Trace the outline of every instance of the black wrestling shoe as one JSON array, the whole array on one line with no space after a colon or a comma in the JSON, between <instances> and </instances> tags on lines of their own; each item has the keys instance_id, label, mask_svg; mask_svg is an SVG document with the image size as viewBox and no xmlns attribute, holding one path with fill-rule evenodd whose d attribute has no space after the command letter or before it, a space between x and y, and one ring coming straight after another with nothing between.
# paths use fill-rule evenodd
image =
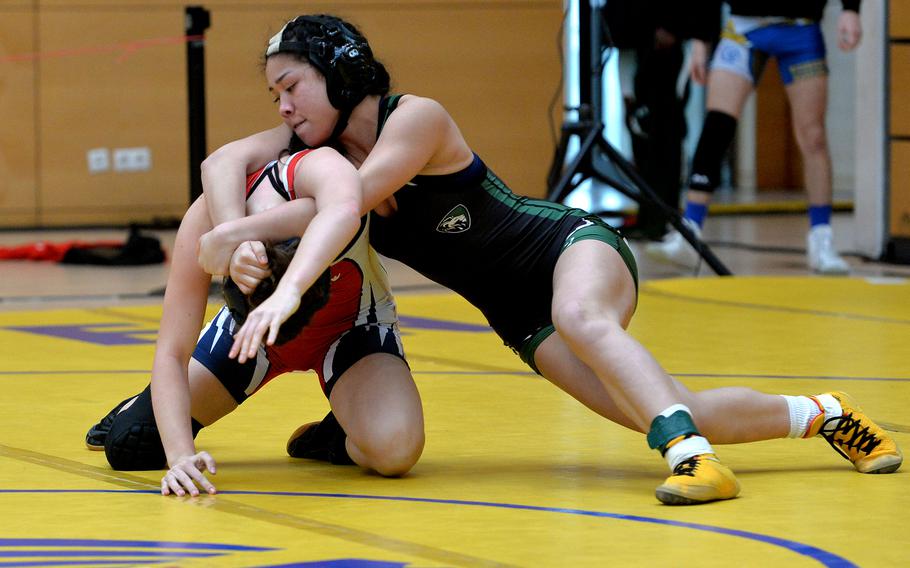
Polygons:
<instances>
[{"instance_id":1,"label":"black wrestling shoe","mask_svg":"<svg viewBox=\"0 0 910 568\"><path fill-rule=\"evenodd\" d=\"M125 404L126 404L137 397L133 396L122 401L118 404L104 417L96 424L89 429L86 435L85 442L87 449L94 451L104 451L105 441L115 417Z\"/></svg>"},{"instance_id":2,"label":"black wrestling shoe","mask_svg":"<svg viewBox=\"0 0 910 568\"><path fill-rule=\"evenodd\" d=\"M292 457L325 461L337 465L354 465L353 461L348 454L345 445L346 435L331 410L322 421L307 423L296 429L289 439L286 446L288 455Z\"/></svg>"}]
</instances>

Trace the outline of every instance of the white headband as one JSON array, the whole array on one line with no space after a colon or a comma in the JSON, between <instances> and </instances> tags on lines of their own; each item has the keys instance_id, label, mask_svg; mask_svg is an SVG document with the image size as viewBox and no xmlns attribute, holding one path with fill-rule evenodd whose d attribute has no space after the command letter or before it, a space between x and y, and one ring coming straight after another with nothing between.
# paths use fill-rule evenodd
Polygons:
<instances>
[{"instance_id":1,"label":"white headband","mask_svg":"<svg viewBox=\"0 0 910 568\"><path fill-rule=\"evenodd\" d=\"M265 56L268 57L278 52L280 47L282 35L286 29L294 20L291 20L285 24L280 31L276 34L269 40Z\"/></svg>"}]
</instances>

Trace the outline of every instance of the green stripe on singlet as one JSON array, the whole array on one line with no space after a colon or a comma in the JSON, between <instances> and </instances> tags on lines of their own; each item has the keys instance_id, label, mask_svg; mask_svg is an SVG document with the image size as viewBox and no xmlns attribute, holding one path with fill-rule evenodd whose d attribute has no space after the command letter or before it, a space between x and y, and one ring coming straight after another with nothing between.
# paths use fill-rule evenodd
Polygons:
<instances>
[{"instance_id":1,"label":"green stripe on singlet","mask_svg":"<svg viewBox=\"0 0 910 568\"><path fill-rule=\"evenodd\" d=\"M510 191L500 179L488 170L487 176L481 184L482 188L492 197L515 211L552 220L560 219L566 216L584 217L587 213L580 210L553 203L517 195Z\"/></svg>"},{"instance_id":2,"label":"green stripe on singlet","mask_svg":"<svg viewBox=\"0 0 910 568\"><path fill-rule=\"evenodd\" d=\"M386 121L397 106L400 99L403 95L400 94L388 95L384 110L381 106L381 114L377 126L377 138L379 137Z\"/></svg>"}]
</instances>

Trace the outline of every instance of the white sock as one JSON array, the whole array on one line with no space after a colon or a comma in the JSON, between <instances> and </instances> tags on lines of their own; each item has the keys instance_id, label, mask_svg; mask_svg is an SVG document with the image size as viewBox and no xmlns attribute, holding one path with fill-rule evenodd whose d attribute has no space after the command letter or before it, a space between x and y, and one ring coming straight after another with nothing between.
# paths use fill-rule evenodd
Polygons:
<instances>
[{"instance_id":1,"label":"white sock","mask_svg":"<svg viewBox=\"0 0 910 568\"><path fill-rule=\"evenodd\" d=\"M681 463L696 456L709 453L713 455L714 451L707 439L701 436L691 436L672 445L666 452L664 456L668 462L671 472Z\"/></svg>"},{"instance_id":2,"label":"white sock","mask_svg":"<svg viewBox=\"0 0 910 568\"><path fill-rule=\"evenodd\" d=\"M662 411L658 416L668 417L678 411L683 411L691 416L692 416L691 411L686 405L680 404L675 404Z\"/></svg>"},{"instance_id":3,"label":"white sock","mask_svg":"<svg viewBox=\"0 0 910 568\"><path fill-rule=\"evenodd\" d=\"M714 453L713 449L707 439L699 435L695 436L691 436L674 444L666 450L664 456L669 465L671 472L682 462L698 455L709 453ZM678 411L683 411L691 416L691 411L686 405L680 404L676 404L669 407L660 413L660 416L667 417Z\"/></svg>"},{"instance_id":4,"label":"white sock","mask_svg":"<svg viewBox=\"0 0 910 568\"><path fill-rule=\"evenodd\" d=\"M788 405L790 420L790 430L787 436L789 438L803 438L813 421L821 412L816 402L806 396L796 396L780 395L785 399ZM820 395L823 396L831 396L829 395Z\"/></svg>"},{"instance_id":5,"label":"white sock","mask_svg":"<svg viewBox=\"0 0 910 568\"><path fill-rule=\"evenodd\" d=\"M825 419L842 416L843 410L838 400L829 394L822 394L814 396L825 409Z\"/></svg>"}]
</instances>

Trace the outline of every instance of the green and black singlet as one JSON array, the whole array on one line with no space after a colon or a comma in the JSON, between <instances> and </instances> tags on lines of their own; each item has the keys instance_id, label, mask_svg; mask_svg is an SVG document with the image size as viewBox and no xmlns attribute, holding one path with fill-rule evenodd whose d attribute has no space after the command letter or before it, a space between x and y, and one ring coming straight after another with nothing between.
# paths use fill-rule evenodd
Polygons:
<instances>
[{"instance_id":1,"label":"green and black singlet","mask_svg":"<svg viewBox=\"0 0 910 568\"><path fill-rule=\"evenodd\" d=\"M394 194L398 209L387 217L372 213L370 242L378 252L403 263L436 282L460 294L482 312L495 332L534 369L533 351L553 330L551 318L552 282L556 260L566 247L579 240L594 238L608 243L620 252L637 282L637 271L632 253L620 235L599 218L582 210L549 201L533 199L514 194L475 154L473 162L463 170L448 175L416 176ZM379 131L397 105L400 95L393 95L380 102Z\"/></svg>"}]
</instances>

